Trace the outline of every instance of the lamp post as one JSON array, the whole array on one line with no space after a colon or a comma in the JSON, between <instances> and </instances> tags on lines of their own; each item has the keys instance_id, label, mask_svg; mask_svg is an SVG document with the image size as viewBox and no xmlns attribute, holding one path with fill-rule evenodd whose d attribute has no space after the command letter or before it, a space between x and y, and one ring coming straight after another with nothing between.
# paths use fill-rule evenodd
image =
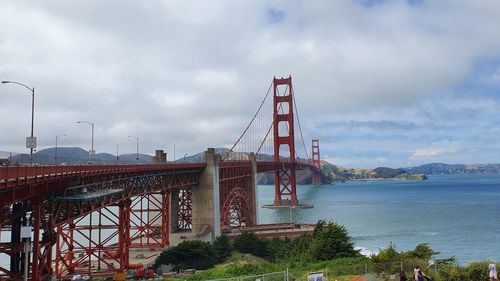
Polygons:
<instances>
[{"instance_id":1,"label":"lamp post","mask_svg":"<svg viewBox=\"0 0 500 281\"><path fill-rule=\"evenodd\" d=\"M91 125L91 150L89 152L89 158L94 158L95 154L94 145L94 123L89 121L77 121L78 124L82 124L83 123Z\"/></svg>"},{"instance_id":2,"label":"lamp post","mask_svg":"<svg viewBox=\"0 0 500 281\"><path fill-rule=\"evenodd\" d=\"M55 148L54 159L57 160L58 156L58 139L61 137L66 136L66 134L64 134L56 136L55 141Z\"/></svg>"},{"instance_id":3,"label":"lamp post","mask_svg":"<svg viewBox=\"0 0 500 281\"><path fill-rule=\"evenodd\" d=\"M172 143L173 149L173 160L171 161L175 161L176 159L176 148L175 143ZM167 147L168 147L170 143L167 143Z\"/></svg>"},{"instance_id":4,"label":"lamp post","mask_svg":"<svg viewBox=\"0 0 500 281\"><path fill-rule=\"evenodd\" d=\"M12 81L1 81L1 83L6 84L10 83L12 84L16 84L22 86L26 88L30 91L32 95L31 114L31 134L29 138L26 138L26 148L30 148L30 165L34 164L33 163L33 149L36 148L36 139L34 136L34 100L35 92L34 87L30 88L30 87L24 84L18 82Z\"/></svg>"},{"instance_id":5,"label":"lamp post","mask_svg":"<svg viewBox=\"0 0 500 281\"><path fill-rule=\"evenodd\" d=\"M116 161L119 161L119 144L117 144L116 147Z\"/></svg>"},{"instance_id":6,"label":"lamp post","mask_svg":"<svg viewBox=\"0 0 500 281\"><path fill-rule=\"evenodd\" d=\"M289 207L290 213L289 214L290 224L293 224L292 213L292 209L295 209L295 206L291 206Z\"/></svg>"},{"instance_id":7,"label":"lamp post","mask_svg":"<svg viewBox=\"0 0 500 281\"><path fill-rule=\"evenodd\" d=\"M128 137L137 139L136 140L136 159L138 162L139 158L139 137L137 136L130 136L130 134Z\"/></svg>"}]
</instances>

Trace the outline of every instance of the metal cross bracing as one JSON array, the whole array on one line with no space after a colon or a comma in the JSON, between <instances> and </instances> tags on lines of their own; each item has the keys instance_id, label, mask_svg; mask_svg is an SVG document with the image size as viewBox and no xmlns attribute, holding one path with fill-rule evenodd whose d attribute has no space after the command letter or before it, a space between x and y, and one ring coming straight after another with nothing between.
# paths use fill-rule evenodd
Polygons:
<instances>
[{"instance_id":1,"label":"metal cross bracing","mask_svg":"<svg viewBox=\"0 0 500 281\"><path fill-rule=\"evenodd\" d=\"M96 174L92 177L80 175L77 179L68 180L64 178L55 179L56 183L43 183L39 181L31 188L36 190L39 185L54 186L53 191L23 202L2 206L4 210L9 210L8 215L3 214L1 223L2 229L11 229L11 241L3 241L0 253L10 257L11 268L0 268L0 278L20 279L23 266L22 243L18 237L21 224L26 224L26 218L29 213L29 225L33 225L34 235L33 240L38 242L33 243L34 258L30 263L32 280L37 280L52 273L51 262L52 255L51 250L56 240L71 236L77 230L87 229L92 232L106 231L105 227L86 224L80 219L87 217L91 217L97 214L102 218L102 211L113 206L119 206L132 199L131 203L137 202L134 207L121 210L121 216L117 220L119 224L112 227L121 229L120 234L121 240L113 246L118 253L128 253L129 247L139 247L150 248L168 245L168 231L162 231L158 232L159 228L168 229L168 200L165 199L170 189L193 186L198 184L200 172L203 170L204 164L170 165L170 170L148 169L138 167L139 172L130 172L126 174ZM88 260L104 258L104 256L93 255L92 244L103 246L101 242L92 243L93 239L103 234L95 234L91 236L81 236L91 242L85 243ZM116 268L130 267L127 256L122 254ZM155 193L162 197L162 206L150 207L155 201L150 198ZM148 196L148 207L140 206L138 202L142 201ZM162 221L160 225L154 224L155 218L161 213ZM81 269L85 259L80 257L80 262L73 262ZM70 266L66 266L60 273L69 272L74 269ZM63 257L68 255L59 253L59 261L63 262ZM123 225L123 220L131 221L132 225ZM69 187L71 181L80 183L76 186ZM69 184L60 192L56 192L65 184ZM64 252L65 247L56 247L59 251ZM137 219L136 213L141 213L141 219ZM79 221L78 228L74 224L75 219ZM120 251L119 247L127 247L127 250ZM76 247L70 244L66 250ZM126 233L130 239L124 236Z\"/></svg>"},{"instance_id":2,"label":"metal cross bracing","mask_svg":"<svg viewBox=\"0 0 500 281\"><path fill-rule=\"evenodd\" d=\"M274 117L273 124L274 146L274 162L283 162L281 155L282 151L286 150L288 158L286 162L295 163L295 146L293 104L293 95L292 80L290 76L289 78L273 79L274 90L273 101ZM283 168L275 171L275 194L274 205L283 205L285 200L288 202L287 205L298 205L298 200L296 190L296 171L294 166L287 168ZM285 86L285 90L280 94L278 89L281 85Z\"/></svg>"},{"instance_id":3,"label":"metal cross bracing","mask_svg":"<svg viewBox=\"0 0 500 281\"><path fill-rule=\"evenodd\" d=\"M111 177L116 178L132 176L142 173L147 174L166 171L172 171L186 169L197 169L202 170L206 165L202 163L197 163L193 164L162 164L140 165L85 165L63 166L0 166L0 206L28 200L34 197L42 197L47 193L62 192L68 187L82 181L87 182L97 182Z\"/></svg>"},{"instance_id":4,"label":"metal cross bracing","mask_svg":"<svg viewBox=\"0 0 500 281\"><path fill-rule=\"evenodd\" d=\"M75 274L90 276L107 276L111 273L141 266L130 263L130 249L147 249L164 248L169 242L169 210L170 191L166 190L156 193L152 193L135 197L130 200L122 200L117 205L105 207L88 215L58 226L57 233L55 272L57 278L69 278Z\"/></svg>"},{"instance_id":5,"label":"metal cross bracing","mask_svg":"<svg viewBox=\"0 0 500 281\"><path fill-rule=\"evenodd\" d=\"M219 168L220 194L221 226L223 231L232 227L240 227L243 223L246 225L253 225L256 221L256 215L255 211L256 199L253 190L254 180L252 162L248 161L233 161L231 162L221 163Z\"/></svg>"},{"instance_id":6,"label":"metal cross bracing","mask_svg":"<svg viewBox=\"0 0 500 281\"><path fill-rule=\"evenodd\" d=\"M235 143L222 157L221 163L248 160L250 154L254 153L260 166L272 167L271 171L275 174L275 191L274 206L294 206L299 205L296 188L296 163L300 163L304 166L312 167L308 151L305 144L295 99L291 76L284 78L274 78L268 90L257 111ZM298 126L299 140L302 144L304 156L300 157L295 145L295 122ZM272 92L272 107L266 105ZM273 164L261 164L264 162L273 162ZM259 172L265 169L258 167Z\"/></svg>"},{"instance_id":7,"label":"metal cross bracing","mask_svg":"<svg viewBox=\"0 0 500 281\"><path fill-rule=\"evenodd\" d=\"M312 139L311 156L312 154L312 165L317 169L313 170L313 174L312 183L315 185L321 185L321 165L320 154L319 143L319 139L315 138L316 139Z\"/></svg>"},{"instance_id":8,"label":"metal cross bracing","mask_svg":"<svg viewBox=\"0 0 500 281\"><path fill-rule=\"evenodd\" d=\"M22 246L19 234L22 225L30 225L34 227L33 239L37 242L29 264L31 280L42 280L55 271L60 278L78 272L87 275L104 275L138 266L130 263L130 249L153 249L165 247L169 242L169 233L175 231L190 231L193 227L193 187L199 185L200 175L208 164L192 164L114 165L45 166L14 166L0 167L0 227L4 230L10 230L12 238L0 244L0 253L10 258L10 268L0 268L0 278L20 279L24 267ZM255 174L265 172L273 172L277 176L275 205L297 205L295 171L301 169L319 170L307 156L299 158L295 146L294 120L296 119L301 138L304 145L298 114L293 91L291 77L278 79L274 78L264 100L237 143L218 161L217 168L219 195L220 222L222 230L244 225L250 226L256 223ZM267 114L270 120L264 119L265 101L273 90L273 110ZM317 155L313 144L313 160L319 157L319 141ZM56 253L52 253L52 247L56 244ZM53 255L56 266L52 269Z\"/></svg>"},{"instance_id":9,"label":"metal cross bracing","mask_svg":"<svg viewBox=\"0 0 500 281\"><path fill-rule=\"evenodd\" d=\"M178 190L178 200L175 200L178 202L177 223L177 230L181 231L190 230L192 229L192 190L185 188Z\"/></svg>"}]
</instances>

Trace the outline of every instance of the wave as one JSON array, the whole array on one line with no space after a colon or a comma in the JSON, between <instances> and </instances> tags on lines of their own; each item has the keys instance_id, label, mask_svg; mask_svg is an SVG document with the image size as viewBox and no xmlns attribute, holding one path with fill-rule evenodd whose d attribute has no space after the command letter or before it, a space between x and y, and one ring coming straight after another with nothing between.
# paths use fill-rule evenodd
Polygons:
<instances>
[{"instance_id":1,"label":"wave","mask_svg":"<svg viewBox=\"0 0 500 281\"><path fill-rule=\"evenodd\" d=\"M370 255L374 255L378 254L379 250L378 249L376 250L372 250L362 247L357 246L356 245L355 250L359 250L362 255L368 257L372 256Z\"/></svg>"}]
</instances>

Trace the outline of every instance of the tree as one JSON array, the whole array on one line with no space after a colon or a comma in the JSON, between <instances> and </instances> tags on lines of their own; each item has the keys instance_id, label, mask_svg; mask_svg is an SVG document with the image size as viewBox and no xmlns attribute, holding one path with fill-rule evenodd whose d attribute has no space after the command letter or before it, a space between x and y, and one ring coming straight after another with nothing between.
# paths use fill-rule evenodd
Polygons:
<instances>
[{"instance_id":1,"label":"tree","mask_svg":"<svg viewBox=\"0 0 500 281\"><path fill-rule=\"evenodd\" d=\"M232 249L229 239L226 235L222 235L216 237L213 243L213 247L216 254L217 261L220 262L224 261L230 254Z\"/></svg>"},{"instance_id":2,"label":"tree","mask_svg":"<svg viewBox=\"0 0 500 281\"><path fill-rule=\"evenodd\" d=\"M251 232L245 231L235 240L233 244L233 248L238 251L243 253L247 253L264 258L270 260L272 259L273 255L269 250L267 246L269 242L267 240L261 239Z\"/></svg>"},{"instance_id":3,"label":"tree","mask_svg":"<svg viewBox=\"0 0 500 281\"><path fill-rule=\"evenodd\" d=\"M210 243L194 240L185 241L176 246L163 251L156 260L154 266L156 268L164 264L173 264L175 270L188 268L205 269L212 267L216 262L216 254L214 248Z\"/></svg>"},{"instance_id":4,"label":"tree","mask_svg":"<svg viewBox=\"0 0 500 281\"><path fill-rule=\"evenodd\" d=\"M431 257L440 253L436 252L432 249L431 249L427 243L423 243L417 245L414 250L406 252L405 254L409 257L422 259L427 260L433 258Z\"/></svg>"},{"instance_id":5,"label":"tree","mask_svg":"<svg viewBox=\"0 0 500 281\"><path fill-rule=\"evenodd\" d=\"M338 258L360 256L359 251L354 249L354 244L345 227L336 223L330 222L327 223L320 221L313 233L313 240L310 247L310 251L311 255L314 260L330 260Z\"/></svg>"}]
</instances>

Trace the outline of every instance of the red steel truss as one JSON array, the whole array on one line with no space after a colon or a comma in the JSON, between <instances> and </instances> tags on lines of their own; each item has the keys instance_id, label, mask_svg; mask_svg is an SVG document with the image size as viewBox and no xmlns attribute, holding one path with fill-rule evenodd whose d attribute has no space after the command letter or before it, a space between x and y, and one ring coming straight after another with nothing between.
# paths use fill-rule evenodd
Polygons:
<instances>
[{"instance_id":1,"label":"red steel truss","mask_svg":"<svg viewBox=\"0 0 500 281\"><path fill-rule=\"evenodd\" d=\"M203 163L190 164L112 165L46 166L0 166L0 229L10 231L10 241L1 240L0 253L10 258L10 268L0 268L0 280L22 280L22 270L27 266L30 270L29 279L34 280L44 280L54 273L59 278L66 278L75 274L105 276L139 266L130 263L130 249L156 249L168 246L170 227L180 230L192 230L192 187L199 183L200 174L207 165ZM250 161L224 161L219 163L219 204L222 230L243 225L251 226L256 222L255 173L275 171L275 205L298 205L296 189L296 169L313 169L313 183L320 183L320 165L319 140L312 140L313 164L296 161L294 134L294 103L291 76L287 78L273 79L273 112L274 162L258 162L255 168ZM33 252L28 265L24 264L23 244L20 237L21 225L32 225ZM55 247L55 261L52 251Z\"/></svg>"},{"instance_id":2,"label":"red steel truss","mask_svg":"<svg viewBox=\"0 0 500 281\"><path fill-rule=\"evenodd\" d=\"M229 228L242 225L243 221L248 226L255 224L255 216L253 207L256 203L252 186L254 184L254 180L252 172L252 165L250 161L230 161L222 164L219 168L219 174L220 188L219 192L220 196L221 224L222 231Z\"/></svg>"},{"instance_id":3,"label":"red steel truss","mask_svg":"<svg viewBox=\"0 0 500 281\"><path fill-rule=\"evenodd\" d=\"M192 230L192 191L189 189L179 189L178 203L177 224L177 229L181 231L186 230Z\"/></svg>"},{"instance_id":4,"label":"red steel truss","mask_svg":"<svg viewBox=\"0 0 500 281\"><path fill-rule=\"evenodd\" d=\"M313 170L313 174L312 183L315 185L321 185L321 167L320 154L319 143L319 139L315 138L317 139L312 139L312 165L317 169Z\"/></svg>"},{"instance_id":5,"label":"red steel truss","mask_svg":"<svg viewBox=\"0 0 500 281\"><path fill-rule=\"evenodd\" d=\"M143 195L136 197L132 200L130 219L131 228L130 229L131 243L130 247L143 249L146 248L153 250L167 246L169 242L169 221L170 189L162 192Z\"/></svg>"},{"instance_id":6,"label":"red steel truss","mask_svg":"<svg viewBox=\"0 0 500 281\"><path fill-rule=\"evenodd\" d=\"M48 188L53 191L23 202L10 205L3 205L2 210L8 211L2 214L0 225L3 230L11 230L11 241L1 243L0 253L11 258L10 268L0 268L0 279L21 280L24 266L23 246L20 240L20 226L29 223L33 228L33 245L33 256L29 263L31 280L43 280L52 274L52 246L56 245L56 260L55 272L58 277L67 276L75 272L106 275L136 266L129 263L128 254L130 248L152 249L168 245L169 225L169 191L173 188L183 188L197 185L203 166L197 163L197 167L177 165L175 169L165 171L149 170L139 167L137 172L118 174L103 174L86 177L81 176L71 180L73 187L63 178L56 178L51 182L34 182L28 189Z\"/></svg>"},{"instance_id":7,"label":"red steel truss","mask_svg":"<svg viewBox=\"0 0 500 281\"><path fill-rule=\"evenodd\" d=\"M290 154L283 156L288 158L286 162L295 163L295 148L294 133L293 96L292 79L290 75L289 77L280 79L274 78L273 82L274 96L273 103L274 117L273 122L274 144L274 162L284 162L281 156L283 150ZM275 194L274 205L298 205L296 189L296 174L295 167L293 164L291 167L278 169L275 173ZM285 90L281 93L279 91L279 86L286 86Z\"/></svg>"}]
</instances>

